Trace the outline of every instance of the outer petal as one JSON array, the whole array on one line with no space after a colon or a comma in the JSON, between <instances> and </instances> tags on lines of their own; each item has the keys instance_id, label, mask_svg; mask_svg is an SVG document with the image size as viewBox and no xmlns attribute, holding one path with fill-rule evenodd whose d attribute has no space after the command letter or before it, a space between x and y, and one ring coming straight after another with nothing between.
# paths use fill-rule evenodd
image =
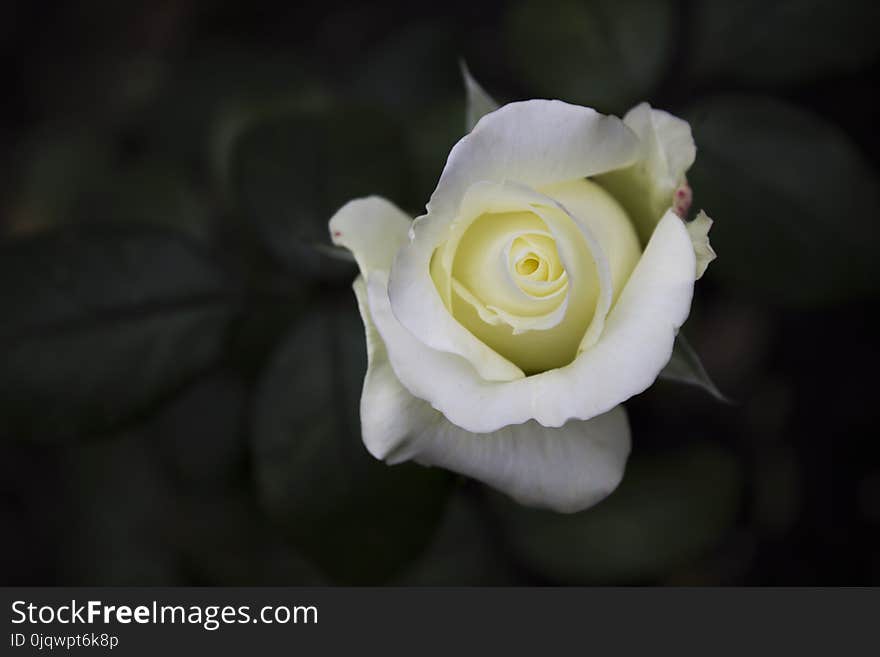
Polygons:
<instances>
[{"instance_id":1,"label":"outer petal","mask_svg":"<svg viewBox=\"0 0 880 657\"><path fill-rule=\"evenodd\" d=\"M661 220L623 292L608 317L602 337L593 347L583 352L568 366L514 381L492 382L483 379L469 362L460 356L431 349L404 328L391 311L386 282L381 275L368 279L369 306L374 322L386 345L391 364L398 378L411 393L441 411L452 423L472 432L489 433L511 424L520 424L533 419L545 426L560 427L572 419L588 419L604 413L651 385L670 357L676 332L688 315L693 292L696 263L693 247L684 223L670 209Z\"/></svg>"},{"instance_id":2,"label":"outer petal","mask_svg":"<svg viewBox=\"0 0 880 657\"><path fill-rule=\"evenodd\" d=\"M394 257L399 249L407 240L412 220L392 203L378 196L371 196L350 201L337 211L328 223L333 244L347 248L353 254L362 273L366 276L370 270L379 269L387 272L390 268Z\"/></svg>"},{"instance_id":3,"label":"outer petal","mask_svg":"<svg viewBox=\"0 0 880 657\"><path fill-rule=\"evenodd\" d=\"M673 195L677 187L684 182L686 172L694 162L696 155L696 148L688 123L664 111L653 109L645 102L630 110L624 117L624 122L639 136L640 148L638 160L633 166L597 176L595 181L605 187L624 207L633 219L642 242L646 243L658 222L668 208L673 205Z\"/></svg>"},{"instance_id":4,"label":"outer petal","mask_svg":"<svg viewBox=\"0 0 880 657\"><path fill-rule=\"evenodd\" d=\"M416 432L413 443L414 459L419 463L438 466L470 476L506 493L522 504L567 513L580 511L596 504L612 492L620 482L630 450L630 431L626 413L622 406L616 406L611 411L587 421L570 421L560 428L546 428L533 421L519 425L509 426L489 434L472 434L443 419Z\"/></svg>"},{"instance_id":5,"label":"outer petal","mask_svg":"<svg viewBox=\"0 0 880 657\"><path fill-rule=\"evenodd\" d=\"M454 146L428 205L428 215L422 218L419 230L426 231L444 228L452 218L467 188L476 181L513 181L536 188L563 181L592 176L628 166L636 161L638 154L638 142L631 130L617 117L602 115L592 109L569 104L555 100L531 100L508 104L480 119L473 131Z\"/></svg>"},{"instance_id":6,"label":"outer petal","mask_svg":"<svg viewBox=\"0 0 880 657\"><path fill-rule=\"evenodd\" d=\"M702 209L695 218L687 224L687 228L692 240L695 252L697 265L696 272L696 279L701 278L710 263L717 257L715 252L710 243L708 234L713 223L713 221Z\"/></svg>"},{"instance_id":7,"label":"outer petal","mask_svg":"<svg viewBox=\"0 0 880 657\"><path fill-rule=\"evenodd\" d=\"M389 363L385 346L370 317L365 280L359 275L353 286L364 325L367 343L368 365L361 396L360 411L363 442L374 458L396 462L406 460L408 456L400 454L401 446L410 438L414 426L420 427L437 422L442 416L426 403L414 397L401 385Z\"/></svg>"},{"instance_id":8,"label":"outer petal","mask_svg":"<svg viewBox=\"0 0 880 657\"><path fill-rule=\"evenodd\" d=\"M588 421L573 421L558 429L547 429L533 421L487 434L474 434L454 425L428 404L412 396L401 384L391 368L384 345L372 322L363 279L358 277L355 287L367 335L369 364L361 401L362 428L365 445L374 456L392 463L413 459L425 465L435 465L475 478L508 494L522 504L566 512L579 511L595 504L615 489L621 478L630 449L630 434L625 412L620 406L605 414Z\"/></svg>"},{"instance_id":9,"label":"outer petal","mask_svg":"<svg viewBox=\"0 0 880 657\"><path fill-rule=\"evenodd\" d=\"M642 156L648 163L649 168L657 181L676 186L680 183L685 173L695 161L696 149L689 124L685 121L663 110L653 109L645 102L630 110L624 117L624 123L634 130L639 137L642 148Z\"/></svg>"}]
</instances>

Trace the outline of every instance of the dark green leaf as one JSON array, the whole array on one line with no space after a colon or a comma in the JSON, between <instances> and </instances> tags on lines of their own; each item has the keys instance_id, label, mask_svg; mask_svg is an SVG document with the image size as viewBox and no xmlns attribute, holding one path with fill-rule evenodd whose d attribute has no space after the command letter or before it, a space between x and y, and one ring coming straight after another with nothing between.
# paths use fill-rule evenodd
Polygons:
<instances>
[{"instance_id":1,"label":"dark green leaf","mask_svg":"<svg viewBox=\"0 0 880 657\"><path fill-rule=\"evenodd\" d=\"M877 290L878 261L873 250L878 238L877 209L880 205L880 185L876 174L855 145L839 128L808 112L777 100L732 95L705 102L687 112L700 152L689 175L697 208L703 208L714 220L711 239L719 257L710 271L753 295L807 306L856 297Z\"/></svg>"},{"instance_id":2,"label":"dark green leaf","mask_svg":"<svg viewBox=\"0 0 880 657\"><path fill-rule=\"evenodd\" d=\"M880 5L871 0L842 3L835 0L781 0L769 3L761 0L705 0L694 3L693 53L688 61L695 73L708 77L729 76L735 79L768 83L809 80L836 73L853 71L874 61L880 51L880 42L877 38L877 27L880 22Z\"/></svg>"},{"instance_id":3,"label":"dark green leaf","mask_svg":"<svg viewBox=\"0 0 880 657\"><path fill-rule=\"evenodd\" d=\"M274 103L294 100L302 104L324 95L306 65L290 52L269 49L247 48L231 42L203 46L174 68L174 75L166 84L163 91L145 111L145 126L152 146L164 154L170 154L194 167L202 166L210 155L211 140L229 113L238 113L241 108L264 103Z\"/></svg>"},{"instance_id":4,"label":"dark green leaf","mask_svg":"<svg viewBox=\"0 0 880 657\"><path fill-rule=\"evenodd\" d=\"M220 355L227 327L238 301L237 292L219 266L177 234L147 228L80 226L26 240L9 242L0 247L0 303L3 309L0 336L6 352L0 370L0 433L15 438L69 440L110 429L149 406L216 361Z\"/></svg>"},{"instance_id":5,"label":"dark green leaf","mask_svg":"<svg viewBox=\"0 0 880 657\"><path fill-rule=\"evenodd\" d=\"M255 228L266 248L281 262L298 272L343 279L353 277L354 265L329 259L313 250L314 243L329 243L327 224L332 215L346 202L357 197L376 194L398 201L404 196L409 175L403 131L387 117L364 108L325 111L295 111L253 122L240 135L231 148L231 182L246 216Z\"/></svg>"},{"instance_id":6,"label":"dark green leaf","mask_svg":"<svg viewBox=\"0 0 880 657\"><path fill-rule=\"evenodd\" d=\"M366 362L364 334L350 297L340 303L314 309L300 321L278 351L259 384L253 419L253 460L263 505L273 519L306 555L336 580L347 582L379 582L391 576L424 547L438 521L450 480L446 472L408 464L390 467L374 459L362 444L358 417L359 399Z\"/></svg>"},{"instance_id":7,"label":"dark green leaf","mask_svg":"<svg viewBox=\"0 0 880 657\"><path fill-rule=\"evenodd\" d=\"M181 490L216 491L222 490L244 477L248 460L246 437L246 408L248 396L243 380L224 372L200 380L189 386L171 402L164 406L149 427L150 432L172 480Z\"/></svg>"},{"instance_id":8,"label":"dark green leaf","mask_svg":"<svg viewBox=\"0 0 880 657\"><path fill-rule=\"evenodd\" d=\"M134 165L109 172L100 181L82 189L69 218L76 221L90 221L97 216L113 222L152 224L174 228L201 240L209 237L212 229L207 199L189 182L185 170L166 160L140 162Z\"/></svg>"},{"instance_id":9,"label":"dark green leaf","mask_svg":"<svg viewBox=\"0 0 880 657\"><path fill-rule=\"evenodd\" d=\"M185 492L172 480L181 478L179 462L171 473L161 457L167 446L155 449L167 422L122 435L116 439L77 446L61 452L60 466L65 488L65 521L55 530L62 566L62 581L74 584L124 585L171 584L204 585L311 585L323 583L315 568L272 533L249 484L197 491L190 482ZM192 428L209 439L212 420L203 418L204 426ZM204 465L200 474L202 489L211 466ZM194 393L187 393L176 406L189 405ZM202 454L209 461L216 461L207 447ZM216 474L223 478L222 465Z\"/></svg>"},{"instance_id":10,"label":"dark green leaf","mask_svg":"<svg viewBox=\"0 0 880 657\"><path fill-rule=\"evenodd\" d=\"M235 586L313 586L327 583L316 568L299 554L274 531L262 510L252 488L248 486L202 495L187 493L179 497L173 513L173 535L175 548L180 554L181 566L187 574L189 584Z\"/></svg>"},{"instance_id":11,"label":"dark green leaf","mask_svg":"<svg viewBox=\"0 0 880 657\"><path fill-rule=\"evenodd\" d=\"M460 79L456 61L461 51L459 45L454 41L455 27L440 20L434 20L413 25L402 26L390 32L390 36L369 53L357 71L351 86L354 95L371 106L381 107L404 120L459 92Z\"/></svg>"},{"instance_id":12,"label":"dark green leaf","mask_svg":"<svg viewBox=\"0 0 880 657\"><path fill-rule=\"evenodd\" d=\"M57 126L43 129L27 139L16 154L21 169L15 173L20 177L20 186L16 193L8 227L3 226L4 230L21 234L29 234L56 227L70 220L84 190L94 189L105 181L112 171L112 146L107 138L86 129L72 130Z\"/></svg>"},{"instance_id":13,"label":"dark green leaf","mask_svg":"<svg viewBox=\"0 0 880 657\"><path fill-rule=\"evenodd\" d=\"M164 470L144 432L138 431L118 436L111 441L102 441L68 447L61 454L63 476L67 486L65 502L69 511L65 518L65 526L58 539L65 546L59 552L64 583L75 585L171 585L183 583L172 535L169 530L177 506Z\"/></svg>"},{"instance_id":14,"label":"dark green leaf","mask_svg":"<svg viewBox=\"0 0 880 657\"><path fill-rule=\"evenodd\" d=\"M681 332L676 337L672 355L670 361L660 373L660 377L666 379L702 388L721 401L728 401L727 397L723 395L708 375L698 355Z\"/></svg>"},{"instance_id":15,"label":"dark green leaf","mask_svg":"<svg viewBox=\"0 0 880 657\"><path fill-rule=\"evenodd\" d=\"M450 497L441 522L429 547L405 572L403 576L395 580L395 585L442 586L488 586L514 583L513 571L479 507L467 495L460 491Z\"/></svg>"},{"instance_id":16,"label":"dark green leaf","mask_svg":"<svg viewBox=\"0 0 880 657\"><path fill-rule=\"evenodd\" d=\"M412 116L408 124L408 142L413 161L413 180L412 208L417 212L424 207L435 188L445 165L450 151L462 136L462 118L466 113L465 104L462 99L438 105Z\"/></svg>"},{"instance_id":17,"label":"dark green leaf","mask_svg":"<svg viewBox=\"0 0 880 657\"><path fill-rule=\"evenodd\" d=\"M107 222L155 224L175 228L199 238L208 237L211 226L206 199L189 179L187 171L170 159L144 159L123 164L115 162L115 147L108 136L86 129L73 130L56 127L46 129L26 142L18 156L22 158L21 187L14 201L10 232L28 234L55 228L68 223L94 221L96 216Z\"/></svg>"},{"instance_id":18,"label":"dark green leaf","mask_svg":"<svg viewBox=\"0 0 880 657\"><path fill-rule=\"evenodd\" d=\"M741 485L738 464L727 451L706 445L675 454L655 457L634 457L628 466L622 484L610 497L595 507L573 515L559 514L520 507L500 496L492 498L514 552L525 565L553 581L563 583L619 583L651 580L661 577L672 569L712 548L733 525L738 510Z\"/></svg>"},{"instance_id":19,"label":"dark green leaf","mask_svg":"<svg viewBox=\"0 0 880 657\"><path fill-rule=\"evenodd\" d=\"M306 304L311 292L307 288L285 274L277 276L256 274L250 279L253 292L230 330L229 351L230 362L241 375L249 380L257 378L279 343L288 332L294 320L307 309Z\"/></svg>"},{"instance_id":20,"label":"dark green leaf","mask_svg":"<svg viewBox=\"0 0 880 657\"><path fill-rule=\"evenodd\" d=\"M672 35L672 15L669 2L650 0L564 0L550 6L540 0L524 0L514 5L507 22L507 44L510 59L533 93L596 107L603 111L622 112L646 97L662 75L668 62Z\"/></svg>"}]
</instances>

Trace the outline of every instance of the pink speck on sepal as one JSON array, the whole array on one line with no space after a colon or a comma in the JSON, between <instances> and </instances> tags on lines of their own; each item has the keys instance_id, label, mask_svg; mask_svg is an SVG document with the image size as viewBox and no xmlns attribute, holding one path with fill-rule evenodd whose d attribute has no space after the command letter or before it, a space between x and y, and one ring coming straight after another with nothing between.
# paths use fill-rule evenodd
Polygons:
<instances>
[{"instance_id":1,"label":"pink speck on sepal","mask_svg":"<svg viewBox=\"0 0 880 657\"><path fill-rule=\"evenodd\" d=\"M675 191L673 199L673 212L683 219L685 219L691 206L693 197L692 190L686 180Z\"/></svg>"}]
</instances>

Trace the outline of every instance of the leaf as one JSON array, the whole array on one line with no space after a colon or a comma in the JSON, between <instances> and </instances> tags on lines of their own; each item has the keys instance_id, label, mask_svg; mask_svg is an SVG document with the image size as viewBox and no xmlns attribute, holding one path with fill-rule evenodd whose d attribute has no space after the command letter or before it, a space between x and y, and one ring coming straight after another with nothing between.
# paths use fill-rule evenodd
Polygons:
<instances>
[{"instance_id":1,"label":"leaf","mask_svg":"<svg viewBox=\"0 0 880 657\"><path fill-rule=\"evenodd\" d=\"M65 486L63 522L58 534L65 548L59 552L61 583L69 585L126 585L131 586L183 584L170 526L177 504L164 471L144 431L135 431L116 436L112 440L66 446L60 453L60 469Z\"/></svg>"},{"instance_id":2,"label":"leaf","mask_svg":"<svg viewBox=\"0 0 880 657\"><path fill-rule=\"evenodd\" d=\"M636 455L628 466L621 485L610 497L591 509L572 515L558 514L521 507L499 496L492 496L493 504L515 556L531 569L556 583L623 583L652 581L662 577L678 566L698 557L718 544L737 519L742 486L737 460L724 449L708 444L654 457Z\"/></svg>"},{"instance_id":3,"label":"leaf","mask_svg":"<svg viewBox=\"0 0 880 657\"><path fill-rule=\"evenodd\" d=\"M114 222L151 224L168 227L185 233L197 239L205 240L210 236L212 228L207 199L203 197L187 179L187 172L172 161L164 160L140 161L132 166L115 170L103 177L100 183L82 189L69 217L72 221L87 222L98 216Z\"/></svg>"},{"instance_id":4,"label":"leaf","mask_svg":"<svg viewBox=\"0 0 880 657\"><path fill-rule=\"evenodd\" d=\"M288 272L258 271L260 264L250 270L249 286L252 290L231 328L228 343L228 363L244 378L250 381L256 379L262 371L279 343L287 334L291 325L307 308L307 299L316 292L292 279Z\"/></svg>"},{"instance_id":5,"label":"leaf","mask_svg":"<svg viewBox=\"0 0 880 657\"><path fill-rule=\"evenodd\" d=\"M173 233L146 227L78 226L29 239L0 244L0 303L3 307L0 336L5 352L0 372L0 434L13 438L67 441L109 431L147 408L220 359L228 324L238 304L238 290L223 270L185 238Z\"/></svg>"},{"instance_id":6,"label":"leaf","mask_svg":"<svg viewBox=\"0 0 880 657\"><path fill-rule=\"evenodd\" d=\"M412 173L413 179L412 208L423 208L426 201L435 189L451 149L462 136L462 118L466 113L466 103L460 99L442 103L418 113L407 122L407 138L409 151L412 157Z\"/></svg>"},{"instance_id":7,"label":"leaf","mask_svg":"<svg viewBox=\"0 0 880 657\"><path fill-rule=\"evenodd\" d=\"M698 355L681 332L676 337L671 358L669 362L661 372L659 376L665 379L699 387L703 389L720 401L729 402L728 398L718 389L707 373Z\"/></svg>"},{"instance_id":8,"label":"leaf","mask_svg":"<svg viewBox=\"0 0 880 657\"><path fill-rule=\"evenodd\" d=\"M359 399L366 363L364 332L348 294L342 302L324 304L303 317L280 347L259 382L253 415L252 434L253 464L263 506L275 523L308 559L314 561L335 581L352 583L381 582L393 575L424 548L438 522L448 488L449 473L409 464L390 467L374 459L362 444L358 417Z\"/></svg>"},{"instance_id":9,"label":"leaf","mask_svg":"<svg viewBox=\"0 0 880 657\"><path fill-rule=\"evenodd\" d=\"M164 158L127 158L122 162L116 162L118 146L106 136L83 128L75 129L53 127L42 131L25 142L17 156L23 160L21 186L16 195L8 233L25 235L48 230L70 223L94 222L94 217L101 217L103 222L142 223L166 226L186 232L196 238L206 238L210 234L211 223L206 200L191 181L188 172L173 160Z\"/></svg>"},{"instance_id":10,"label":"leaf","mask_svg":"<svg viewBox=\"0 0 880 657\"><path fill-rule=\"evenodd\" d=\"M399 586L495 586L515 583L513 572L503 553L502 547L493 535L481 508L461 490L450 496L443 518L429 547L393 584Z\"/></svg>"},{"instance_id":11,"label":"leaf","mask_svg":"<svg viewBox=\"0 0 880 657\"><path fill-rule=\"evenodd\" d=\"M195 51L181 61L163 87L163 92L144 111L144 124L150 143L160 152L195 169L201 166L209 153L211 136L227 114L255 104L277 103L293 99L304 103L325 93L312 74L313 67L309 67L292 52L279 49L246 47L232 42L196 46Z\"/></svg>"},{"instance_id":12,"label":"leaf","mask_svg":"<svg viewBox=\"0 0 880 657\"><path fill-rule=\"evenodd\" d=\"M856 298L877 290L878 262L874 253L879 231L874 217L880 204L880 186L875 172L846 134L820 117L783 102L759 97L731 96L709 100L687 111L700 152L689 176L697 207L703 208L715 219L711 240L720 257L713 265L713 275L748 294L780 303L808 306Z\"/></svg>"},{"instance_id":13,"label":"leaf","mask_svg":"<svg viewBox=\"0 0 880 657\"><path fill-rule=\"evenodd\" d=\"M149 425L149 432L171 480L178 489L212 492L225 490L244 477L247 471L248 453L246 438L246 412L248 393L242 380L226 371L213 375L204 377L189 386L162 408Z\"/></svg>"},{"instance_id":14,"label":"leaf","mask_svg":"<svg viewBox=\"0 0 880 657\"><path fill-rule=\"evenodd\" d=\"M483 116L497 109L499 105L482 87L472 76L464 60L460 60L460 65L466 91L466 115L465 132L469 133Z\"/></svg>"},{"instance_id":15,"label":"leaf","mask_svg":"<svg viewBox=\"0 0 880 657\"><path fill-rule=\"evenodd\" d=\"M455 64L460 48L455 37L457 26L438 16L429 21L423 21L409 25L401 24L396 29L387 31L388 37L366 52L362 62L357 68L349 67L353 78L349 85L350 92L360 101L372 107L379 107L404 121L413 115L429 108L459 92L460 79Z\"/></svg>"},{"instance_id":16,"label":"leaf","mask_svg":"<svg viewBox=\"0 0 880 657\"><path fill-rule=\"evenodd\" d=\"M231 148L231 183L245 216L256 231L265 248L279 261L295 272L323 278L351 279L355 270L352 264L328 259L313 249L313 243L329 243L327 223L335 211L352 198L376 194L400 201L405 195L409 173L403 131L384 114L365 109L346 108L342 109L293 111L254 122L242 132Z\"/></svg>"},{"instance_id":17,"label":"leaf","mask_svg":"<svg viewBox=\"0 0 880 657\"><path fill-rule=\"evenodd\" d=\"M10 214L9 226L2 226L4 232L25 235L56 227L70 220L84 189L93 189L109 177L113 169L113 149L107 139L85 128L75 130L55 126L45 128L27 138L14 156L20 169L20 186L15 195L13 210Z\"/></svg>"},{"instance_id":18,"label":"leaf","mask_svg":"<svg viewBox=\"0 0 880 657\"><path fill-rule=\"evenodd\" d=\"M66 580L80 583L127 584L172 583L188 585L312 585L324 582L315 569L274 533L261 510L248 473L243 424L244 401L241 383L226 373L193 384L164 408L155 421L113 439L79 445L62 451L61 467L67 488L64 497L68 515L59 509L54 514L71 517L63 537Z\"/></svg>"},{"instance_id":19,"label":"leaf","mask_svg":"<svg viewBox=\"0 0 880 657\"><path fill-rule=\"evenodd\" d=\"M194 581L186 582L190 585L229 586L311 586L327 584L325 580L314 566L289 545L285 545L262 512L252 486L248 485L202 495L191 492L179 496L172 517L172 535L184 569Z\"/></svg>"},{"instance_id":20,"label":"leaf","mask_svg":"<svg viewBox=\"0 0 880 657\"><path fill-rule=\"evenodd\" d=\"M540 0L524 0L512 6L506 22L507 44L510 61L535 95L558 98L619 114L646 97L663 74L669 60L672 38L673 19L670 2L651 0L563 0L550 6Z\"/></svg>"},{"instance_id":21,"label":"leaf","mask_svg":"<svg viewBox=\"0 0 880 657\"><path fill-rule=\"evenodd\" d=\"M189 387L163 408L144 433L160 458L169 484L175 490L173 511L167 514L172 546L192 585L314 585L324 583L317 569L283 541L262 512L250 472L247 414L250 398L244 380L232 373L224 371L205 377Z\"/></svg>"},{"instance_id":22,"label":"leaf","mask_svg":"<svg viewBox=\"0 0 880 657\"><path fill-rule=\"evenodd\" d=\"M63 503L56 502L51 516L65 518L55 530L55 539L65 545L59 556L62 583L116 585L178 584L187 585L313 585L323 583L315 568L273 534L260 510L249 482L223 488L196 490L190 483L184 491L174 481L181 473L169 471L161 449L156 449L160 431L169 427L165 422L119 436L113 440L89 443L60 450L59 474L63 482ZM195 428L195 438L210 437L210 424ZM192 395L185 394L181 403L188 405ZM206 449L204 455L209 462L216 459Z\"/></svg>"},{"instance_id":23,"label":"leaf","mask_svg":"<svg viewBox=\"0 0 880 657\"><path fill-rule=\"evenodd\" d=\"M708 0L694 4L693 52L688 61L695 74L706 77L726 76L739 80L760 82L768 84L811 80L832 74L853 72L874 62L880 52L880 42L876 37L876 27L880 21L880 5L870 0L850 2L844 7L834 0L791 0L768 3L757 0Z\"/></svg>"}]
</instances>

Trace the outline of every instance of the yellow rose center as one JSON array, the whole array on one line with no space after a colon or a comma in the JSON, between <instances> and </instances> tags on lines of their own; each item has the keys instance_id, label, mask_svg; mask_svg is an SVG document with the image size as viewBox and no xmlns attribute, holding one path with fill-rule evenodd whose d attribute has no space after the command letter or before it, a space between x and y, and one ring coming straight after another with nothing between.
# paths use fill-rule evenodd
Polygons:
<instances>
[{"instance_id":1,"label":"yellow rose center","mask_svg":"<svg viewBox=\"0 0 880 657\"><path fill-rule=\"evenodd\" d=\"M529 254L529 256L521 260L516 263L516 270L518 274L526 277L534 273L542 266L546 270L547 266L545 261L539 260L537 256L533 254ZM546 273L544 273L544 280L546 280Z\"/></svg>"},{"instance_id":2,"label":"yellow rose center","mask_svg":"<svg viewBox=\"0 0 880 657\"><path fill-rule=\"evenodd\" d=\"M488 346L521 368L528 375L567 365L577 356L600 304L602 285L595 249L602 247L602 265L611 271L609 286L621 287L639 258L639 245L628 217L616 202L598 186L584 179L542 191L554 199L554 192L566 197L562 204L572 216L554 205L517 211L494 211L491 207L475 216L458 218L450 231L450 239L435 251L431 265L431 276L447 307L455 319Z\"/></svg>"}]
</instances>

